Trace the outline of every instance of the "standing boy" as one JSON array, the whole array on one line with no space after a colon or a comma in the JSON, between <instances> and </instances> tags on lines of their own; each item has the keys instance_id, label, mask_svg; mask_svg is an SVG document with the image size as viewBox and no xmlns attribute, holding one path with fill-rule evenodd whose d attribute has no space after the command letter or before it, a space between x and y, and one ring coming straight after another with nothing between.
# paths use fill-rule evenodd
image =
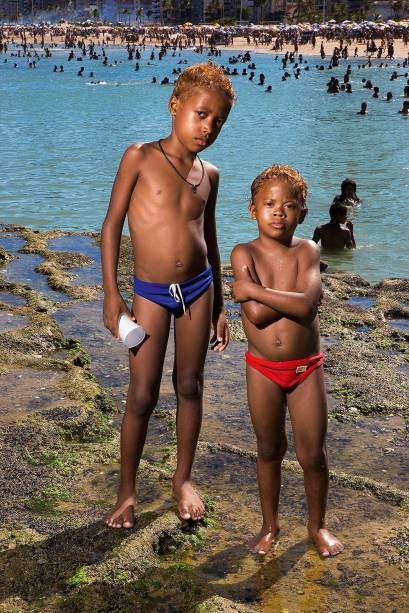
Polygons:
<instances>
[{"instance_id":1,"label":"standing boy","mask_svg":"<svg viewBox=\"0 0 409 613\"><path fill-rule=\"evenodd\" d=\"M265 554L279 534L278 506L281 483L281 464L287 448L285 425L286 406L288 406L292 423L296 454L304 473L304 482L309 511L308 532L319 553L325 557L338 554L344 547L324 526L328 485L328 471L325 442L327 423L327 412L323 373L323 356L320 352L317 308L322 294L319 260L319 249L312 241L295 238L294 233L297 225L303 221L307 213L306 203L307 185L299 173L288 166L274 165L262 172L251 184L250 216L258 222L259 237L250 243L237 245L233 250L231 258L235 281L232 288L234 300L240 303L243 325L248 340L247 365L247 389L251 416L257 439L258 456L257 470L263 520L261 531L248 543L253 552Z\"/></svg>"},{"instance_id":2,"label":"standing boy","mask_svg":"<svg viewBox=\"0 0 409 613\"><path fill-rule=\"evenodd\" d=\"M213 350L222 351L228 343L228 332L223 305L219 255L216 237L215 210L219 174L215 167L199 158L198 154L214 142L229 114L234 98L231 82L217 66L209 63L194 65L184 71L178 79L169 102L172 124L171 134L163 140L129 146L122 158L114 184L107 214L102 231L102 259L104 290L104 325L118 338L118 319L123 312L136 320L146 330L146 339L138 350L129 352L130 378L126 408L121 431L121 472L117 503L107 520L109 527L133 527L136 501L135 478L146 436L149 418L157 402L171 319L174 314L175 340L175 355L173 382L177 400L177 465L173 480L173 489L181 518L197 520L203 516L204 505L191 484L191 471L202 418L203 371L212 322L214 327ZM127 214L134 255L134 296L131 314L120 294L117 285L117 266L122 227Z\"/></svg>"}]
</instances>

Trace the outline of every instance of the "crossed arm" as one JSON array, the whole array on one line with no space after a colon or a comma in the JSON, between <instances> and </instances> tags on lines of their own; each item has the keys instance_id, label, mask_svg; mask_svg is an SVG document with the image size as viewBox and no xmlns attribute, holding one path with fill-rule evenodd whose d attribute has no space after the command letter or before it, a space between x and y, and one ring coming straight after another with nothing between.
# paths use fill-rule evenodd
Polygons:
<instances>
[{"instance_id":1,"label":"crossed arm","mask_svg":"<svg viewBox=\"0 0 409 613\"><path fill-rule=\"evenodd\" d=\"M251 254L245 245L237 245L233 251L231 258L234 274L236 279L232 286L233 300L242 304L242 309L249 320L256 325L265 325L273 322L284 316L299 319L305 319L315 316L322 292L319 263L319 248L308 241L298 248L301 249L298 265L298 275L295 290L291 292L271 289L262 286L256 274Z\"/></svg>"},{"instance_id":2,"label":"crossed arm","mask_svg":"<svg viewBox=\"0 0 409 613\"><path fill-rule=\"evenodd\" d=\"M241 296L240 289L247 284L257 285L262 287L256 271L252 257L247 247L243 245L237 245L233 250L231 254L231 263L235 280L232 286L233 299L237 302L241 302L241 307L247 318L254 324L260 326L267 325L281 318L282 315L276 310L257 300L249 298L245 301L239 300Z\"/></svg>"}]
</instances>

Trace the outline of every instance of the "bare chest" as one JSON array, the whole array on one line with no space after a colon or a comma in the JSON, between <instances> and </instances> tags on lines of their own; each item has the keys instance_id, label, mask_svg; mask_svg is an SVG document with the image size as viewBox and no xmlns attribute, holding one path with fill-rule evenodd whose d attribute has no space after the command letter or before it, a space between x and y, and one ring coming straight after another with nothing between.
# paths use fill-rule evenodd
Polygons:
<instances>
[{"instance_id":1,"label":"bare chest","mask_svg":"<svg viewBox=\"0 0 409 613\"><path fill-rule=\"evenodd\" d=\"M136 216L142 220L147 221L167 223L172 220L185 221L194 221L202 219L210 191L209 179L206 175L199 187L195 187L196 183L187 182L170 174L166 171L155 175L149 174L140 177L134 189L130 203L129 211L132 216Z\"/></svg>"},{"instance_id":2,"label":"bare chest","mask_svg":"<svg viewBox=\"0 0 409 613\"><path fill-rule=\"evenodd\" d=\"M292 252L285 254L275 254L269 257L267 261L264 259L254 259L256 272L263 287L284 291L290 291L294 290L297 282L298 272L298 264L297 259Z\"/></svg>"}]
</instances>

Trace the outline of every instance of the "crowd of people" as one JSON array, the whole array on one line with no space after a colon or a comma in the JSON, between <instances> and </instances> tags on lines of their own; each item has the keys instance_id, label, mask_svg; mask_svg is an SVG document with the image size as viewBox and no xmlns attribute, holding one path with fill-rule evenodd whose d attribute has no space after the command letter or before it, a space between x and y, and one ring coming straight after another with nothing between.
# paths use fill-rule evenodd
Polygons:
<instances>
[{"instance_id":1,"label":"crowd of people","mask_svg":"<svg viewBox=\"0 0 409 613\"><path fill-rule=\"evenodd\" d=\"M221 55L220 44L226 45L233 42L236 35L247 36L247 42L269 46L274 61L280 62L282 71L281 81L298 80L310 70L325 71L334 69L358 56L358 43L364 45L365 55L360 63L348 63L342 79L332 76L326 84L328 94L352 94L352 71L363 71L372 67L385 71L392 64L389 81L396 91L383 92L371 79L361 78L362 89L373 91L372 98L390 103L397 97L403 97L403 106L398 112L402 115L409 116L409 99L408 56L395 61L394 41L399 37L407 46L409 29L400 26L382 30L362 28L360 30L336 27L300 30L292 27L271 31L260 29L224 28L222 32L213 28L135 28L31 25L27 26L3 26L0 30L0 54L3 58L3 63L12 62L15 68L26 65L34 70L42 60L52 58L57 47L68 50L63 63L54 64L52 72L65 73L64 64L82 62L86 60L95 62L96 68L86 72L84 65L79 66L76 75L93 85L106 84L106 72L103 79L96 78L98 66L115 67L119 60L109 58L112 45L123 45L126 50L128 62L133 63L137 73L143 63L156 71L167 54L175 58L176 63L170 75L152 77L151 84L172 85L189 61L182 56L186 49L194 50L198 54L213 58ZM325 248L352 248L356 246L352 223L347 213L360 202L356 195L356 186L352 180L344 180L340 194L329 209L330 221L316 228L313 239ZM273 85L268 83L269 75L259 71L250 50L243 50L229 57L222 69L227 76L244 78L255 83L267 94L274 93ZM319 61L314 68L299 50L299 46L308 42L314 47L320 34ZM363 101L357 115L368 115L368 103ZM284 44L290 44L294 47L280 54ZM334 46L329 54L328 47L332 41ZM228 33L230 40L223 38Z\"/></svg>"},{"instance_id":2,"label":"crowd of people","mask_svg":"<svg viewBox=\"0 0 409 613\"><path fill-rule=\"evenodd\" d=\"M199 54L218 56L221 52L217 45L230 42L218 40L218 30L212 30L210 34L202 28L173 33L173 29L145 28L138 30L123 28L95 28L71 27L63 29L55 26L3 26L0 30L0 53L14 58L13 65L18 68L18 58L28 58L28 68L36 68L39 58L51 58L53 49L60 44L70 50L67 61L75 60L81 61L87 57L91 60L101 60L104 66L117 65L117 59L111 65L108 55L110 45L121 44L126 46L129 61L136 60L135 71L139 70L143 50L154 42L158 49L150 52L148 63L156 60L161 61L169 52L174 57L185 49L194 49ZM331 53L328 67L322 63L327 56L323 38L320 45L321 64L314 67L321 71L338 67L343 60L358 56L358 46L352 47L354 42L366 43L366 60L356 66L358 71L375 65L381 69L388 69L388 63L394 60L394 33L389 32L377 40L373 31L366 41L352 29L353 37L342 31ZM293 44L293 50L285 52L281 59L283 71L282 82L290 78L299 79L302 71L309 71L310 67L299 51L299 45L308 41L314 50L316 43L316 34L292 29L276 31L272 51L282 51L284 42ZM247 63L240 73L237 67L223 67L227 75L248 77L250 81L256 80L256 67L248 51L229 58L229 64ZM353 94L351 83L352 65L348 64L342 83L334 76L327 83L327 92ZM399 72L408 68L408 56L399 62L390 77L390 82L403 78L407 79L402 96L409 99L409 85L408 72ZM260 30L252 30L251 35L253 42L272 45L272 35ZM369 79L362 78L363 88L373 90L373 98L380 98L380 88ZM260 72L257 85L266 86L265 93L273 93L272 85L266 83L266 75ZM151 82L166 85L172 83L170 75L159 78L155 75ZM397 31L402 36L403 44L407 45L408 36L407 29ZM357 114L368 115L367 103L363 102ZM399 114L409 115L408 105L405 100ZM334 41L334 31L326 31L326 41ZM390 103L393 99L393 92L388 91L383 99ZM54 64L54 72L64 72L64 66ZM182 68L176 66L171 74L177 77ZM77 76L86 76L82 66L77 72ZM248 29L246 35L248 44L252 43ZM56 42L57 37L64 39L60 43ZM94 79L94 70L88 75ZM232 32L231 40L235 39ZM3 61L8 61L6 56Z\"/></svg>"},{"instance_id":3,"label":"crowd of people","mask_svg":"<svg viewBox=\"0 0 409 613\"><path fill-rule=\"evenodd\" d=\"M172 26L149 25L145 26L129 26L106 24L86 24L76 23L6 24L0 25L0 37L15 38L33 37L44 41L47 37L50 41L63 39L74 42L79 38L105 39L105 43L120 44L132 43L138 44L144 40L149 43L173 44L176 38L177 44L186 47L200 45L209 46L213 44L234 45L235 40L245 38L247 43L259 46L269 46L273 44L276 50L282 49L284 44L299 45L311 44L314 49L318 39L323 38L329 42L342 38L350 44L367 42L376 39L393 44L394 40L401 39L406 47L409 41L409 22L399 22L391 21L375 23L366 21L359 23L352 23L347 20L339 24L333 23L286 25L239 25L221 26L188 24Z\"/></svg>"}]
</instances>

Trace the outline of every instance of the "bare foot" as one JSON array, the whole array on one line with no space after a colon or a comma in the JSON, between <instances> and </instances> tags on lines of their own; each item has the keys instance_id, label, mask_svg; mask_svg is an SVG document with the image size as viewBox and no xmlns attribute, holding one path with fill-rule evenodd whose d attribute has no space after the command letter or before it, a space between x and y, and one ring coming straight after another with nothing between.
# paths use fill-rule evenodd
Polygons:
<instances>
[{"instance_id":1,"label":"bare foot","mask_svg":"<svg viewBox=\"0 0 409 613\"><path fill-rule=\"evenodd\" d=\"M274 530L261 528L261 531L247 542L247 546L253 553L265 555L273 543L277 542L277 540L280 530L278 527Z\"/></svg>"},{"instance_id":2,"label":"bare foot","mask_svg":"<svg viewBox=\"0 0 409 613\"><path fill-rule=\"evenodd\" d=\"M112 528L132 528L134 525L134 513L136 505L136 497L134 492L131 494L123 494L119 490L117 502L112 512L106 517L106 524Z\"/></svg>"},{"instance_id":3,"label":"bare foot","mask_svg":"<svg viewBox=\"0 0 409 613\"><path fill-rule=\"evenodd\" d=\"M337 555L343 551L344 547L340 541L326 529L322 528L318 530L313 530L309 528L308 531L310 537L319 553L323 558L332 557Z\"/></svg>"},{"instance_id":4,"label":"bare foot","mask_svg":"<svg viewBox=\"0 0 409 613\"><path fill-rule=\"evenodd\" d=\"M173 481L173 491L178 504L178 509L180 516L183 520L192 519L193 521L197 521L203 518L205 509L202 500L194 489L189 480L181 483L174 480Z\"/></svg>"}]
</instances>

